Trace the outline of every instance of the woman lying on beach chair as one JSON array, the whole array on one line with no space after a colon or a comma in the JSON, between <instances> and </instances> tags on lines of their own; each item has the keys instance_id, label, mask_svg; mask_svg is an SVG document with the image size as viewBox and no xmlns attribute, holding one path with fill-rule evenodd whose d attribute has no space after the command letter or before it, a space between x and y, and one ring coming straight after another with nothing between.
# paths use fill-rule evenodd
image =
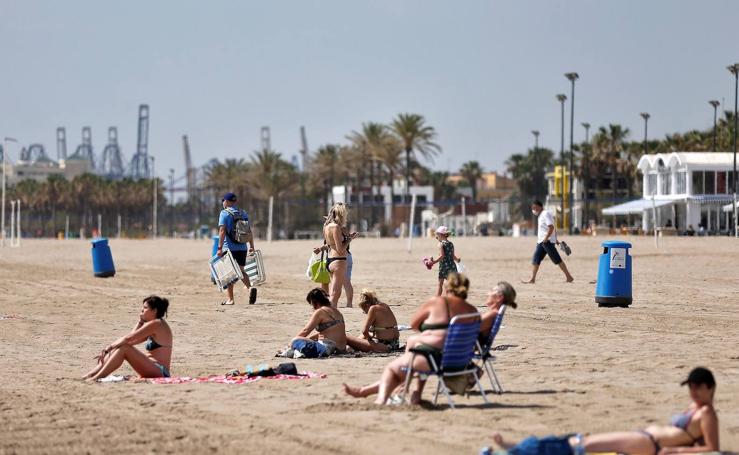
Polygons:
<instances>
[{"instance_id":1,"label":"woman lying on beach chair","mask_svg":"<svg viewBox=\"0 0 739 455\"><path fill-rule=\"evenodd\" d=\"M397 325L397 320L391 308L386 304L378 300L377 296L374 292L367 289L363 289L360 298L359 305L362 310L367 316L362 333L362 337L347 336L347 344L357 351L366 352L379 352L383 353L400 349L399 338L399 333Z\"/></svg>"},{"instance_id":2,"label":"woman lying on beach chair","mask_svg":"<svg viewBox=\"0 0 739 455\"><path fill-rule=\"evenodd\" d=\"M319 357L329 356L335 352L341 353L346 350L347 340L343 316L337 308L333 307L326 292L320 288L315 288L307 294L306 300L314 310L308 323L291 342L291 348L298 350L303 349L307 343L313 342L317 343ZM318 333L311 335L314 330Z\"/></svg>"},{"instance_id":3,"label":"woman lying on beach chair","mask_svg":"<svg viewBox=\"0 0 739 455\"><path fill-rule=\"evenodd\" d=\"M630 454L665 455L676 453L703 453L719 451L719 432L718 419L713 403L716 387L714 376L707 368L697 367L691 371L687 379L680 384L689 386L689 394L692 402L687 410L673 416L668 425L650 425L643 430L605 433L582 436L569 436L570 453L575 455L600 452L614 452ZM493 440L502 448L513 453L521 453L525 446L536 442L537 438L527 438L516 446L504 440L499 433L494 433Z\"/></svg>"},{"instance_id":4,"label":"woman lying on beach chair","mask_svg":"<svg viewBox=\"0 0 739 455\"><path fill-rule=\"evenodd\" d=\"M376 404L385 404L393 391L404 381L406 373L405 369L414 356L408 349L415 348L421 348L427 350L430 355L440 356L445 340L449 323L454 316L462 314L477 313L477 309L466 301L470 281L462 274L453 273L449 275L444 296L431 298L417 310L411 321L411 328L421 332L408 338L405 354L399 357L386 366L379 381L373 384L362 387L355 387L344 384L343 388L345 393L354 397L366 397L377 393ZM414 370L428 370L430 366L425 356L416 355L413 366ZM420 392L416 391L411 397L411 403L420 403Z\"/></svg>"},{"instance_id":5,"label":"woman lying on beach chair","mask_svg":"<svg viewBox=\"0 0 739 455\"><path fill-rule=\"evenodd\" d=\"M118 339L105 348L96 356L97 366L82 378L86 380L93 381L106 377L118 369L123 363L125 359L142 378L170 377L169 371L172 352L173 338L172 332L165 319L169 303L167 299L156 296L150 296L144 299L139 321L132 331L127 335ZM145 348L146 352L141 352L134 346L146 341Z\"/></svg>"}]
</instances>

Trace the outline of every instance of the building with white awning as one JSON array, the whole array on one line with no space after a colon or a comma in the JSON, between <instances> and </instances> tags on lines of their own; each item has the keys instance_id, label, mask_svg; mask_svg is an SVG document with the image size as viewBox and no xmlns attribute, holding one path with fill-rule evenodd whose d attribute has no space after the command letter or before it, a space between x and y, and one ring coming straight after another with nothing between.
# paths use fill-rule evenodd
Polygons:
<instances>
[{"instance_id":1,"label":"building with white awning","mask_svg":"<svg viewBox=\"0 0 739 455\"><path fill-rule=\"evenodd\" d=\"M613 216L641 215L643 230L648 231L658 227L673 226L679 231L686 231L690 225L695 229L702 225L707 232L720 233L730 230L732 210L723 210L725 204L731 205L734 196L730 194L733 164L733 154L724 152L675 152L667 154L643 155L637 165L643 176L643 198L603 209L601 214Z\"/></svg>"}]
</instances>

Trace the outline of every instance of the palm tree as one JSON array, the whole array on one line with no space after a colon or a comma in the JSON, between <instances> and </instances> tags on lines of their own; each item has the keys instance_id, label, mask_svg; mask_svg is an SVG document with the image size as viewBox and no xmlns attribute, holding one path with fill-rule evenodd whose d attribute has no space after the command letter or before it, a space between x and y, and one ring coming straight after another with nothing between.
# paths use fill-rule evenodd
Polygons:
<instances>
[{"instance_id":1,"label":"palm tree","mask_svg":"<svg viewBox=\"0 0 739 455\"><path fill-rule=\"evenodd\" d=\"M622 154L624 151L624 143L630 134L630 130L617 124L609 124L608 128L601 126L596 134L593 138L593 153L591 159L600 165L601 170L608 170L611 178L611 187L613 195L613 201L616 202L617 198L618 183L617 183L619 167L623 167Z\"/></svg>"},{"instance_id":2,"label":"palm tree","mask_svg":"<svg viewBox=\"0 0 739 455\"><path fill-rule=\"evenodd\" d=\"M483 170L478 161L470 161L465 163L464 163L460 169L460 173L471 187L472 191L472 201L475 202L477 201L477 182L482 178Z\"/></svg>"},{"instance_id":3,"label":"palm tree","mask_svg":"<svg viewBox=\"0 0 739 455\"><path fill-rule=\"evenodd\" d=\"M406 196L410 191L411 153L417 153L427 160L432 161L435 156L441 152L441 148L438 144L434 142L437 134L434 128L426 124L424 117L418 114L400 113L391 123L390 128L403 145L406 155Z\"/></svg>"},{"instance_id":4,"label":"palm tree","mask_svg":"<svg viewBox=\"0 0 739 455\"><path fill-rule=\"evenodd\" d=\"M318 188L322 188L322 199L326 198L324 206L328 206L328 198L336 182L336 170L340 146L332 144L329 144L319 147L311 161L312 176L317 180L313 184Z\"/></svg>"},{"instance_id":5,"label":"palm tree","mask_svg":"<svg viewBox=\"0 0 739 455\"><path fill-rule=\"evenodd\" d=\"M528 213L528 207L533 199L543 200L548 192L546 176L547 169L551 167L553 163L554 154L551 150L540 147L529 149L526 155L520 154L513 154L505 163L514 180L516 180L518 187L516 192L512 198L512 203L518 203L518 212L524 214Z\"/></svg>"},{"instance_id":6,"label":"palm tree","mask_svg":"<svg viewBox=\"0 0 739 455\"><path fill-rule=\"evenodd\" d=\"M369 178L373 196L375 188L375 174L380 172L375 168L380 165L378 156L383 153L383 149L386 145L390 135L389 131L385 125L374 122L364 122L360 132L352 131L346 138L362 153L364 157L363 161L369 164ZM371 225L376 222L374 200L371 206Z\"/></svg>"}]
</instances>

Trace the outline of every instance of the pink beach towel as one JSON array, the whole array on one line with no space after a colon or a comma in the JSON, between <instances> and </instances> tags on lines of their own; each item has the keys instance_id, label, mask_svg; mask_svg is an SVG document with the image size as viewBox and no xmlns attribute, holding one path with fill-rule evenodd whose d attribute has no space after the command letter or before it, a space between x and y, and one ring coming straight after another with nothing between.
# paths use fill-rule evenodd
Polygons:
<instances>
[{"instance_id":1,"label":"pink beach towel","mask_svg":"<svg viewBox=\"0 0 739 455\"><path fill-rule=\"evenodd\" d=\"M181 384L204 383L235 384L245 384L255 382L261 379L272 379L285 380L304 379L325 378L326 374L305 371L300 373L305 376L293 375L280 375L260 377L258 376L236 376L214 375L202 377L191 377L185 376L165 378L151 378L146 381L156 384Z\"/></svg>"}]
</instances>

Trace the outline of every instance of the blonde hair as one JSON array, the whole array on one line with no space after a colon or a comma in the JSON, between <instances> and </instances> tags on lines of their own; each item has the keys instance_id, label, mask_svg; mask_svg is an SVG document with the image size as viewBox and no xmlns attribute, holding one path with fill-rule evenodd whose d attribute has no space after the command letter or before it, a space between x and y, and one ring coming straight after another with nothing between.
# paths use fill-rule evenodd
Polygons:
<instances>
[{"instance_id":1,"label":"blonde hair","mask_svg":"<svg viewBox=\"0 0 739 455\"><path fill-rule=\"evenodd\" d=\"M340 226L345 226L347 219L347 209L346 205L342 202L338 202L331 207L325 222L325 226L333 222L334 222Z\"/></svg>"},{"instance_id":2,"label":"blonde hair","mask_svg":"<svg viewBox=\"0 0 739 455\"><path fill-rule=\"evenodd\" d=\"M375 292L371 290L364 288L366 289L362 289L360 296L359 303L360 308L363 309L368 308L376 304L381 303L377 297Z\"/></svg>"},{"instance_id":3,"label":"blonde hair","mask_svg":"<svg viewBox=\"0 0 739 455\"><path fill-rule=\"evenodd\" d=\"M503 296L505 305L510 306L515 309L518 305L515 301L516 296L516 292L512 285L505 281L501 281L497 283L498 289Z\"/></svg>"},{"instance_id":4,"label":"blonde hair","mask_svg":"<svg viewBox=\"0 0 739 455\"><path fill-rule=\"evenodd\" d=\"M466 300L467 298L470 285L470 281L465 274L453 272L448 275L447 291L452 294L458 297Z\"/></svg>"}]
</instances>

